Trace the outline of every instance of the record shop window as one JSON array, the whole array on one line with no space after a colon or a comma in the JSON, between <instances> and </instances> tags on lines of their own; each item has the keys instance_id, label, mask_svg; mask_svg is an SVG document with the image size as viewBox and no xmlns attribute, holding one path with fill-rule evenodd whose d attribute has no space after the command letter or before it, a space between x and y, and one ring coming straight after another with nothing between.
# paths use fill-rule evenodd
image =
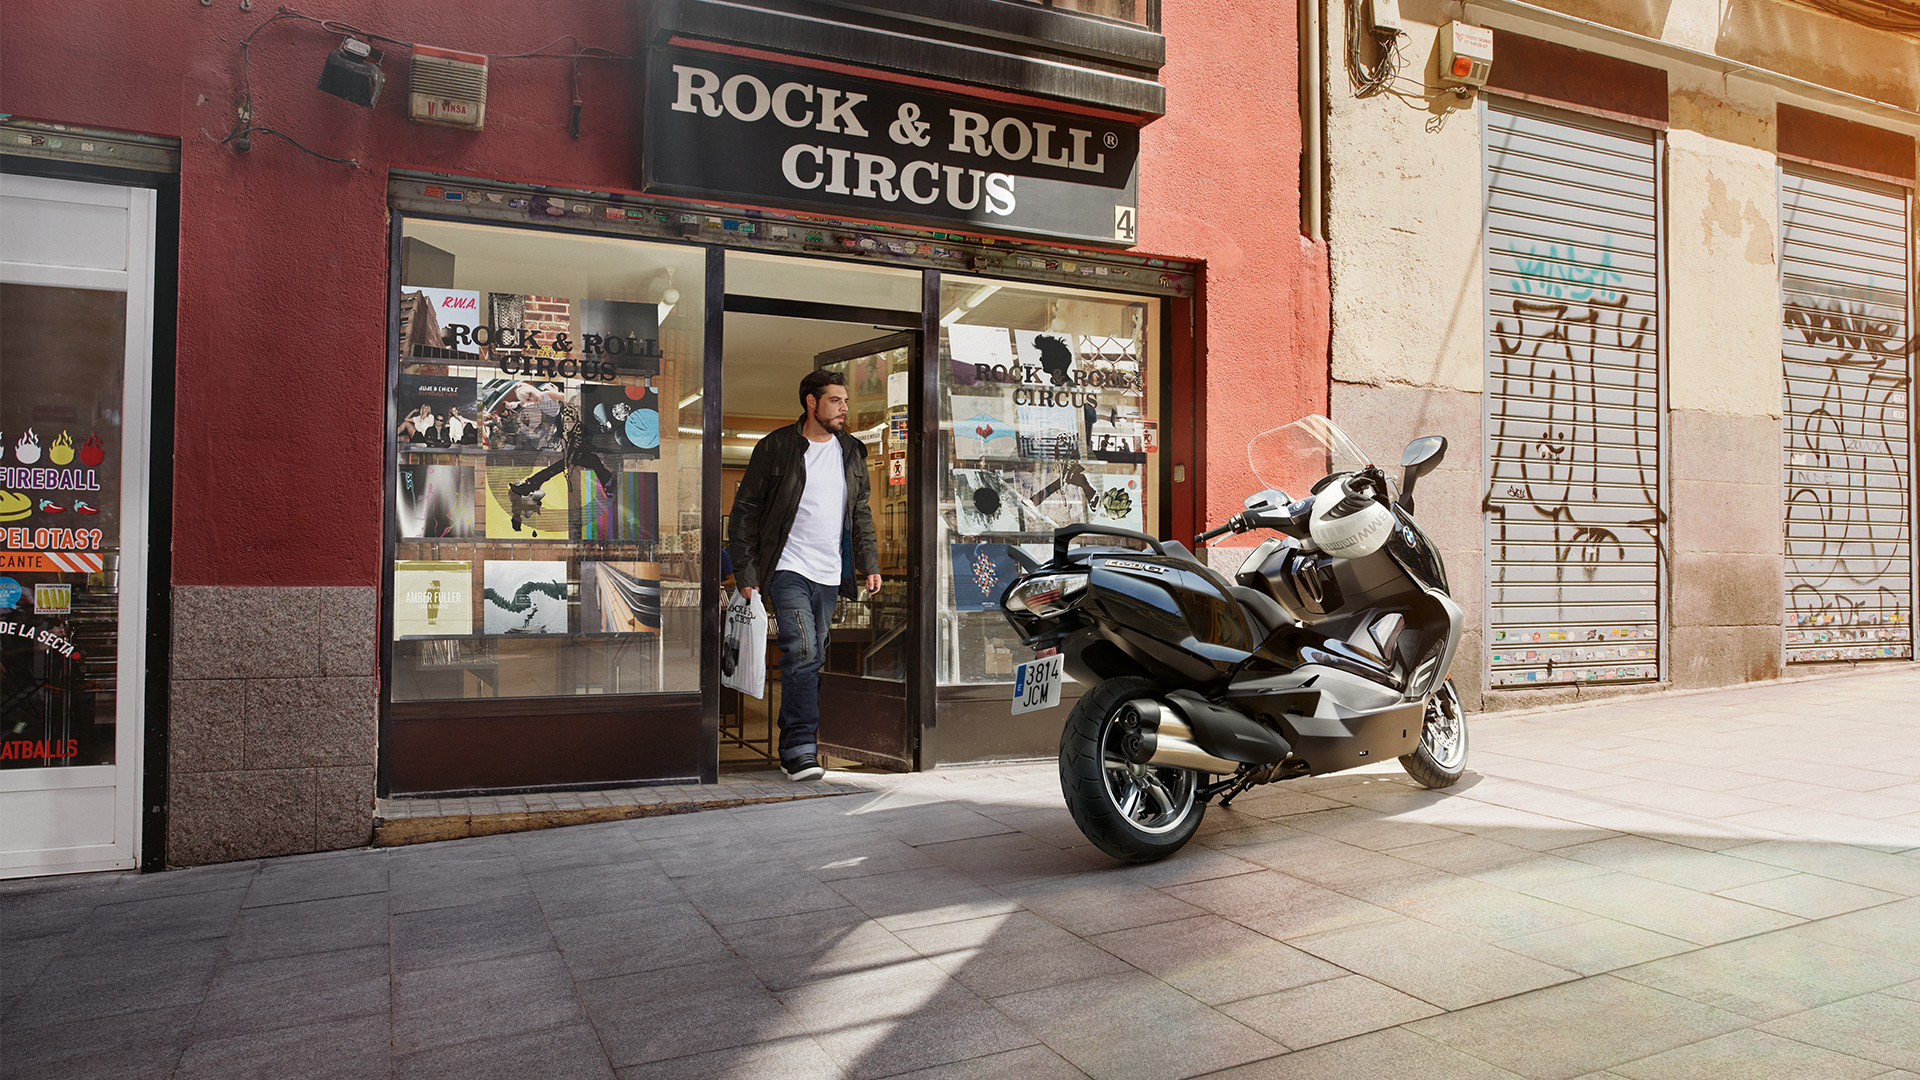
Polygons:
<instances>
[{"instance_id":1,"label":"record shop window","mask_svg":"<svg viewBox=\"0 0 1920 1080\"><path fill-rule=\"evenodd\" d=\"M393 447L392 700L414 701L642 693L699 690L699 540L701 476L702 254L696 248L449 223L406 221L402 230Z\"/></svg>"},{"instance_id":2,"label":"record shop window","mask_svg":"<svg viewBox=\"0 0 1920 1080\"><path fill-rule=\"evenodd\" d=\"M1019 547L1042 562L1050 558L1054 529L1073 523L1094 523L1158 534L1163 500L1159 484L1158 424L1160 408L1159 302L1135 296L943 276L939 365L941 447L938 572L939 676L942 685L1010 682L1016 658L1028 655L997 605L1016 570L1009 548Z\"/></svg>"}]
</instances>

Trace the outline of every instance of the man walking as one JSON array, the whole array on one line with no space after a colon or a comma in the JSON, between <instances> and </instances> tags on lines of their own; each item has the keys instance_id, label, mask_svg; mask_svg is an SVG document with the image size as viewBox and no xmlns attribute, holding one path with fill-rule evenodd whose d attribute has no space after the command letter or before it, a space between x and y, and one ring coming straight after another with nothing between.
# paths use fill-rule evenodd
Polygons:
<instances>
[{"instance_id":1,"label":"man walking","mask_svg":"<svg viewBox=\"0 0 1920 1080\"><path fill-rule=\"evenodd\" d=\"M798 422L770 433L755 446L731 508L729 546L738 586L748 598L764 586L778 625L782 689L779 750L783 771L793 781L812 780L825 774L818 760L819 684L837 594L855 600L856 569L863 571L867 591L880 589L877 546L870 508L865 444L845 431L851 397L842 374L817 370L802 379L798 392L804 412Z\"/></svg>"}]
</instances>

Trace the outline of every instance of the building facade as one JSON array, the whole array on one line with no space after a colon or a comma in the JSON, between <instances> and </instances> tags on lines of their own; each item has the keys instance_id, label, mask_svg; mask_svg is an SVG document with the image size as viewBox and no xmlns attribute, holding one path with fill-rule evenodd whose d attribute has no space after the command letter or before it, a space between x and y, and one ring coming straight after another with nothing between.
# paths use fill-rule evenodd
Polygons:
<instances>
[{"instance_id":1,"label":"building facade","mask_svg":"<svg viewBox=\"0 0 1920 1080\"><path fill-rule=\"evenodd\" d=\"M1332 261L1331 414L1370 445L1394 449L1416 434L1445 433L1450 455L1420 495L1471 623L1454 675L1470 707L1496 710L1601 693L1725 685L1849 664L1910 661L1913 655L1912 408L1915 131L1920 131L1920 16L1910 6L1842 0L1632 3L1514 2L1370 4L1356 0L1325 5L1326 216Z\"/></svg>"},{"instance_id":2,"label":"building facade","mask_svg":"<svg viewBox=\"0 0 1920 1080\"><path fill-rule=\"evenodd\" d=\"M842 610L829 665L823 745L841 759L897 769L1048 753L1056 738L1007 714L1013 645L988 601L1015 545L1042 543L1056 524L1088 519L1186 536L1234 511L1252 484L1242 448L1252 434L1327 407L1326 245L1300 226L1299 12L1248 2L610 2L441 8L346 1L312 16L225 4L99 12L9 11L0 56L0 299L7 305L0 391L11 628L0 799L0 875L191 864L364 844L378 796L701 782L766 760L768 704L721 687L722 545L733 486L753 441L797 415L794 386L816 366L846 374L869 464L885 585Z\"/></svg>"}]
</instances>

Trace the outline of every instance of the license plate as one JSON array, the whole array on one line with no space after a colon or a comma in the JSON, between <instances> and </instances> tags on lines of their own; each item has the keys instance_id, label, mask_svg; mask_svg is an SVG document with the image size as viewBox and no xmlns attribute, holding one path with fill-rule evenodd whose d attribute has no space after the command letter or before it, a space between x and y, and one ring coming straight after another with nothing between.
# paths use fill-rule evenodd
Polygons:
<instances>
[{"instance_id":1,"label":"license plate","mask_svg":"<svg viewBox=\"0 0 1920 1080\"><path fill-rule=\"evenodd\" d=\"M1056 654L1018 665L1015 671L1012 710L1013 715L1049 708L1060 703L1064 655Z\"/></svg>"}]
</instances>

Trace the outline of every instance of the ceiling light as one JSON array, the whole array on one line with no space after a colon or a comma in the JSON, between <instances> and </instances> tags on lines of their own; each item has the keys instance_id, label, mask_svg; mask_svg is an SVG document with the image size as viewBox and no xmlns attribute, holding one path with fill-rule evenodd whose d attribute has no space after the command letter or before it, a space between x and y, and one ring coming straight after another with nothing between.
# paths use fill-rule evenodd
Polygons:
<instances>
[{"instance_id":1,"label":"ceiling light","mask_svg":"<svg viewBox=\"0 0 1920 1080\"><path fill-rule=\"evenodd\" d=\"M658 306L657 325L663 324L675 306L681 299L681 294L673 285L675 269L670 267L665 270L666 284L661 294Z\"/></svg>"},{"instance_id":2,"label":"ceiling light","mask_svg":"<svg viewBox=\"0 0 1920 1080\"><path fill-rule=\"evenodd\" d=\"M981 286L941 319L941 326L950 326L964 318L988 298L1000 290L1002 286L995 284Z\"/></svg>"}]
</instances>

